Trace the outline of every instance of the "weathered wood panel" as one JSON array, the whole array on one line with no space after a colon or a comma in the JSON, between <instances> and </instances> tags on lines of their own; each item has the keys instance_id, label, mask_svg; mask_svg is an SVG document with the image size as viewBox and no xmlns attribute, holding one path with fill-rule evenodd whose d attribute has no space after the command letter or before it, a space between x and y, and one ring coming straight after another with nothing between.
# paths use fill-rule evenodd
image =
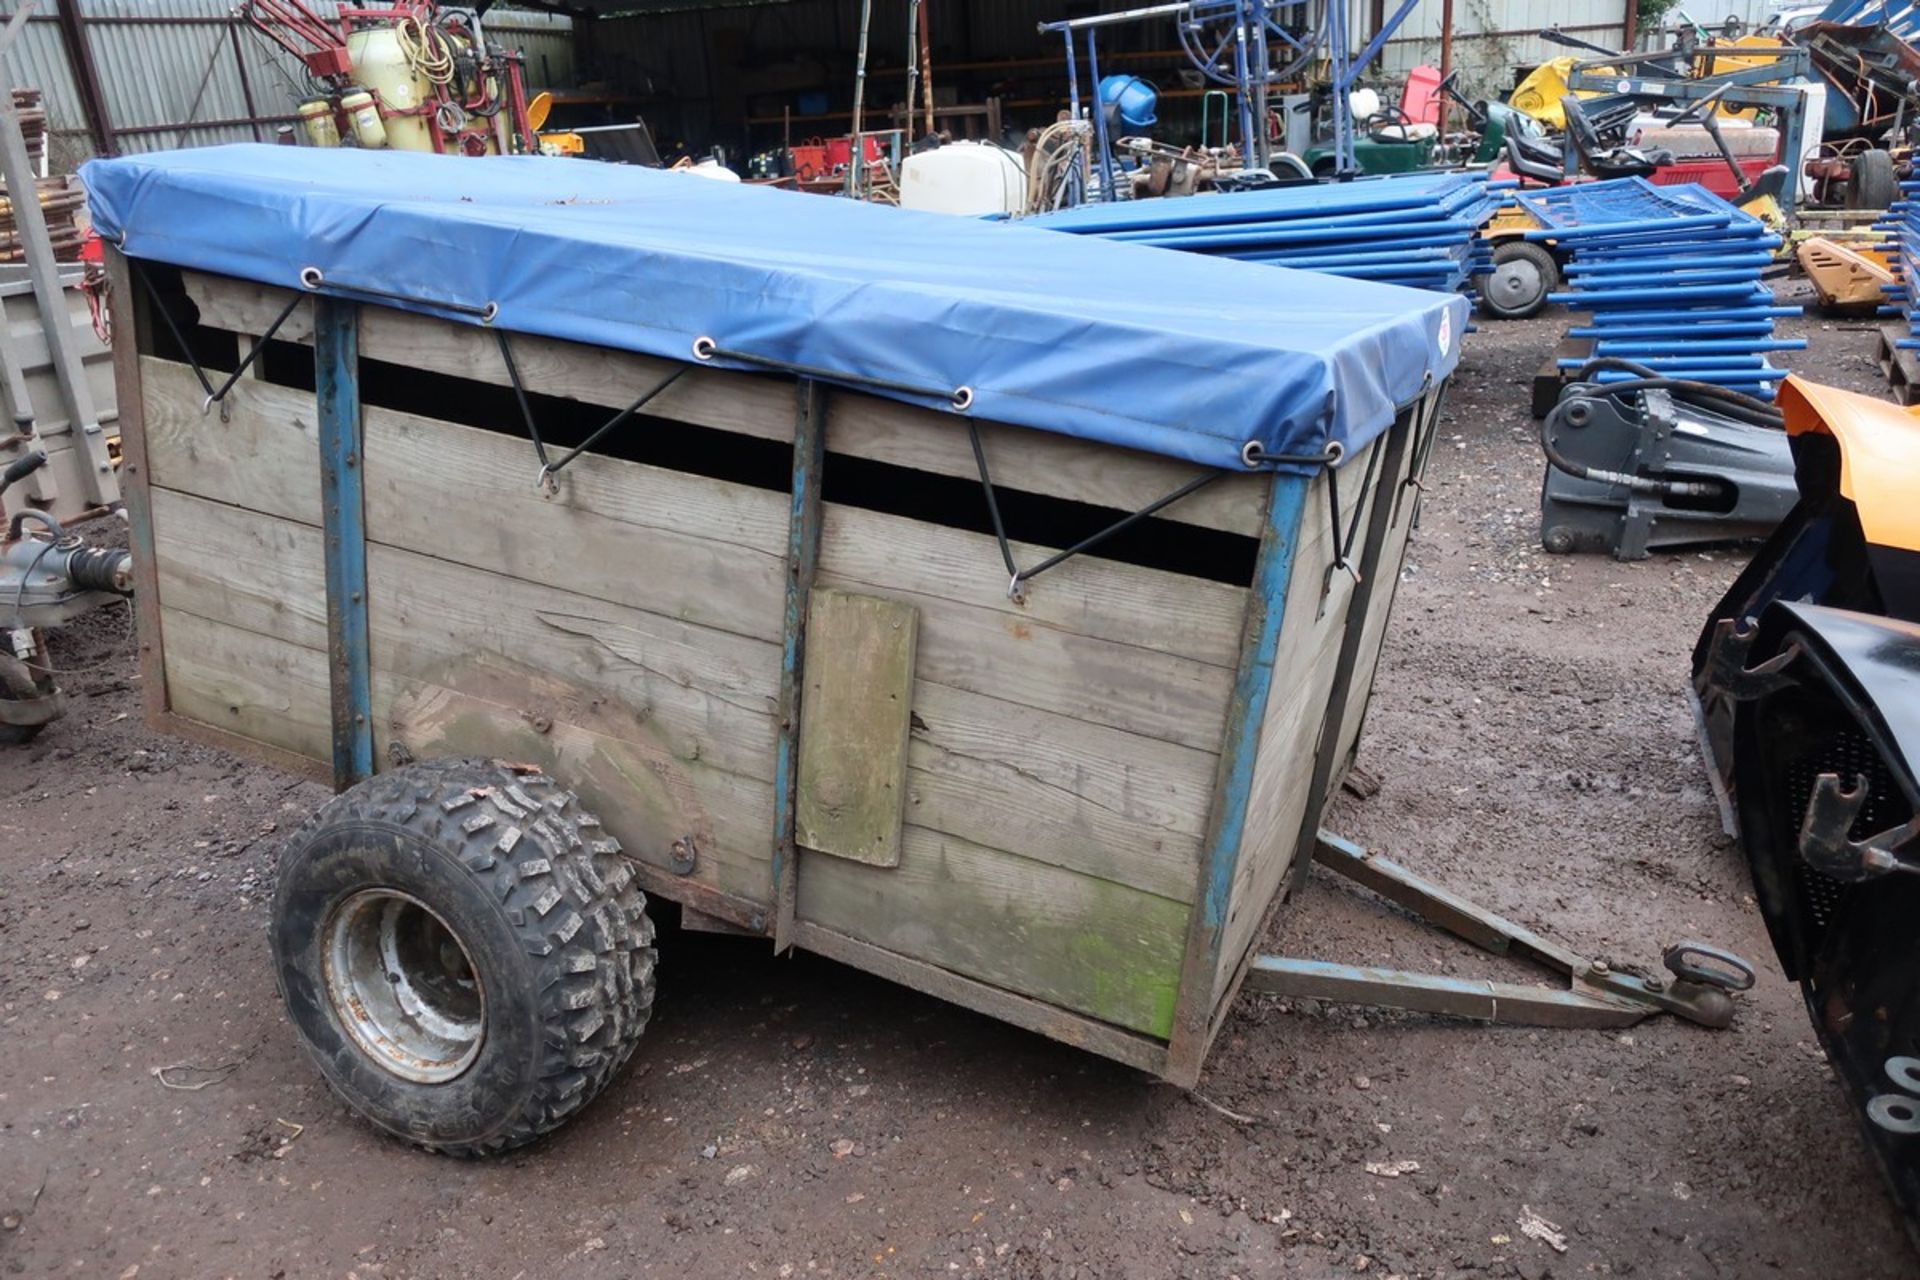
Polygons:
<instances>
[{"instance_id":1,"label":"weathered wood panel","mask_svg":"<svg viewBox=\"0 0 1920 1280\"><path fill-rule=\"evenodd\" d=\"M1336 766L1332 781L1337 786L1352 758L1362 732L1412 532L1418 491L1406 483L1420 465L1420 439L1416 437L1406 450L1401 472L1380 495L1380 500L1392 503L1391 520L1380 556L1381 568L1368 603L1368 614L1355 665L1344 696L1350 704L1332 753Z\"/></svg>"},{"instance_id":2,"label":"weathered wood panel","mask_svg":"<svg viewBox=\"0 0 1920 1280\"><path fill-rule=\"evenodd\" d=\"M993 538L829 503L826 510L818 582L913 603L922 613L919 674L925 679L1122 730L1208 750L1216 750L1232 681L1232 640L1247 593L1245 589L1088 557L1072 559L1035 581L1024 607L1006 598L1006 573ZM1045 552L1021 544L1015 552L1032 562Z\"/></svg>"},{"instance_id":3,"label":"weathered wood panel","mask_svg":"<svg viewBox=\"0 0 1920 1280\"><path fill-rule=\"evenodd\" d=\"M829 503L818 580L911 602L921 613L907 821L1032 860L1095 875L1182 902L1192 901L1215 759L1233 672L1209 659L1228 659L1234 646L1216 631L1236 631L1245 589L1090 557L1072 559L1036 581L1024 606L1007 599L997 546L991 538Z\"/></svg>"},{"instance_id":4,"label":"weathered wood panel","mask_svg":"<svg viewBox=\"0 0 1920 1280\"><path fill-rule=\"evenodd\" d=\"M981 441L995 487L1059 497L1126 512L1142 509L1201 475L1204 468L1155 455L1089 444L1069 437L991 422L979 422ZM964 417L859 394L836 392L828 417L828 450L940 475L977 481L979 471ZM1156 513L1155 518L1258 537L1267 480L1252 473L1224 477Z\"/></svg>"},{"instance_id":5,"label":"weathered wood panel","mask_svg":"<svg viewBox=\"0 0 1920 1280\"><path fill-rule=\"evenodd\" d=\"M1146 506L1193 479L1202 469L1152 454L1093 446L1052 434L983 421L982 438L996 485L1130 512ZM829 450L942 475L974 479L978 472L963 418L854 392L836 389L828 415ZM516 361L528 390L619 409L684 365L606 348L518 335L512 339ZM786 379L694 368L644 410L648 414L770 439L791 440L793 435L791 393ZM384 308L368 307L361 349L370 358L422 368L460 370L463 376L505 387L509 378L490 330ZM290 297L288 290L185 271L184 282L206 325L252 335L264 333ZM1257 537L1265 481L1250 475L1225 477L1156 514L1158 518ZM310 305L297 308L276 335L281 341L311 342Z\"/></svg>"},{"instance_id":6,"label":"weathered wood panel","mask_svg":"<svg viewBox=\"0 0 1920 1280\"><path fill-rule=\"evenodd\" d=\"M516 758L538 751L539 725L586 727L615 742L640 766L619 809L626 821L602 814L637 858L668 867L673 841L692 836L705 854L693 878L738 895L765 893L767 832L757 825L771 815L772 710L765 691L778 680L778 646L702 629L376 543L369 548L369 605L374 667L392 697L405 697L414 708L404 739L421 734L431 689L514 710L516 739L488 730L513 745ZM316 528L165 490L153 491L161 596L169 608L261 633L323 654L326 635L321 533ZM390 717L377 721L383 731L395 729Z\"/></svg>"},{"instance_id":7,"label":"weathered wood panel","mask_svg":"<svg viewBox=\"0 0 1920 1280\"><path fill-rule=\"evenodd\" d=\"M161 605L161 624L166 637L165 676L171 710L176 714L247 739L317 760L331 760L330 682L325 656L319 651Z\"/></svg>"},{"instance_id":8,"label":"weathered wood panel","mask_svg":"<svg viewBox=\"0 0 1920 1280\"><path fill-rule=\"evenodd\" d=\"M818 582L911 602L921 615L903 854L897 869L843 868L833 859L804 857L799 872L798 919L1153 1036L1168 1034L1224 718L1246 589L1091 557L1072 559L1035 582L1024 605L1008 600L998 547L990 537L836 504L827 505ZM1030 563L1048 552L1023 544L1015 553Z\"/></svg>"},{"instance_id":9,"label":"weathered wood panel","mask_svg":"<svg viewBox=\"0 0 1920 1280\"><path fill-rule=\"evenodd\" d=\"M229 395L229 420L199 410L204 394L187 366L145 355L139 359L150 485L198 495L318 526L321 520L317 417L313 395L262 383L244 382Z\"/></svg>"},{"instance_id":10,"label":"weathered wood panel","mask_svg":"<svg viewBox=\"0 0 1920 1280\"><path fill-rule=\"evenodd\" d=\"M808 607L806 664L797 768L795 839L805 849L885 867L899 864L918 613L911 607L886 598L815 588Z\"/></svg>"},{"instance_id":11,"label":"weathered wood panel","mask_svg":"<svg viewBox=\"0 0 1920 1280\"><path fill-rule=\"evenodd\" d=\"M1122 1027L1162 1037L1169 1032L1188 915L1187 906L1100 879L1068 872L908 825L899 867L879 868L834 858L808 857L800 868L797 912L799 919L1009 990L1031 994Z\"/></svg>"},{"instance_id":12,"label":"weathered wood panel","mask_svg":"<svg viewBox=\"0 0 1920 1280\"><path fill-rule=\"evenodd\" d=\"M1255 943L1269 906L1294 864L1296 839L1305 812L1354 584L1351 574L1333 570L1336 548L1330 522L1328 485L1324 474L1313 482L1301 516L1300 540L1289 581L1272 691L1263 717L1247 817L1214 982L1216 992L1230 979L1247 949ZM1383 490L1379 484L1356 505L1355 483L1364 476L1377 442L1340 469L1348 485L1342 490L1341 531L1364 530L1373 499Z\"/></svg>"},{"instance_id":13,"label":"weathered wood panel","mask_svg":"<svg viewBox=\"0 0 1920 1280\"><path fill-rule=\"evenodd\" d=\"M687 366L680 363L612 349L515 334L509 341L526 390L619 411ZM378 306L366 306L362 312L362 357L408 367L445 372L507 388L511 381L493 330ZM793 438L792 388L786 380L703 368L691 370L644 407L645 414L765 439L789 441ZM206 326L249 335L264 335L291 296L289 290L186 271L182 279ZM305 344L312 342L311 302L298 306L274 336L277 340Z\"/></svg>"},{"instance_id":14,"label":"weathered wood panel","mask_svg":"<svg viewBox=\"0 0 1920 1280\"><path fill-rule=\"evenodd\" d=\"M585 455L563 473L559 494L550 497L535 484L532 448L514 438L388 410L366 411L366 524L371 539L743 636L772 640L779 637L786 532L785 497L778 493L604 457ZM317 439L311 394L266 383L248 383L234 389L229 422L199 413L200 393L187 367L150 358L142 361L153 484L316 525L319 521L319 489L314 460Z\"/></svg>"},{"instance_id":15,"label":"weathered wood panel","mask_svg":"<svg viewBox=\"0 0 1920 1280\"><path fill-rule=\"evenodd\" d=\"M1034 860L1136 887L1176 901L1190 902L1195 892L1197 861L1215 762L1211 753L1113 730L946 686L922 677L914 686L914 734L909 748L907 821Z\"/></svg>"},{"instance_id":16,"label":"weathered wood panel","mask_svg":"<svg viewBox=\"0 0 1920 1280\"><path fill-rule=\"evenodd\" d=\"M544 731L532 725L523 707L376 671L373 687L377 749L384 755L397 742L419 757L464 754L492 755L539 764L578 792L618 839L657 823L663 806L681 802L655 774L647 746L602 730L612 727L556 719ZM200 723L312 759L330 758L329 680L324 653L289 641L163 606L163 625L170 642L165 665L174 712ZM755 838L763 843L772 823L771 789L713 770L706 795L717 801L694 836L699 858L690 882L726 881L725 866L704 872L712 851L699 837L710 831L712 845L747 848ZM669 849L629 846L628 852L651 867L666 868ZM764 899L764 863L758 872Z\"/></svg>"}]
</instances>

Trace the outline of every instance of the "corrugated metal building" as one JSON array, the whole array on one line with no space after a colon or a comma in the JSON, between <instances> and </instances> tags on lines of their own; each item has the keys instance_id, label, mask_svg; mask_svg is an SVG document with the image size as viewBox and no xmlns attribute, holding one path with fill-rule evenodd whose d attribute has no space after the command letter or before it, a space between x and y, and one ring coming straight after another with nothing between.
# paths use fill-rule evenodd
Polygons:
<instances>
[{"instance_id":1,"label":"corrugated metal building","mask_svg":"<svg viewBox=\"0 0 1920 1280\"><path fill-rule=\"evenodd\" d=\"M662 141L723 142L735 151L775 146L790 127L793 140L847 131L860 5L856 0L630 0L628 12L598 19L591 43L598 73L642 93L647 117ZM1066 73L1059 37L1039 35L1038 22L1140 7L1137 0L928 0L935 88L942 98L976 102L999 96L1008 123L1027 125L1048 122L1065 103ZM1454 60L1466 88L1477 94L1502 94L1524 69L1563 52L1536 34L1550 24L1597 44L1619 49L1627 38L1627 9L1637 0L1453 0ZM1151 80L1162 90L1162 133L1170 140L1194 141L1200 121L1202 88L1194 88L1170 18L1107 29L1101 37L1102 70L1127 70ZM874 0L869 102L891 108L905 95L906 0ZM1421 0L1373 69L1382 81L1399 81L1415 64L1438 64L1445 0ZM1710 0L1688 7L1694 19L1717 26L1731 15L1752 26L1764 23L1770 0ZM1368 36L1394 5L1390 0L1349 0L1352 31Z\"/></svg>"},{"instance_id":2,"label":"corrugated metal building","mask_svg":"<svg viewBox=\"0 0 1920 1280\"><path fill-rule=\"evenodd\" d=\"M276 123L290 121L296 102L308 94L303 67L236 14L232 0L69 0L76 3L79 25L97 70L108 131L118 151L134 152L256 139L271 141ZM16 84L44 91L49 120L49 162L53 172L67 171L98 150L56 5L44 1L6 57ZM568 16L541 12L498 10L486 22L486 31L498 43L523 50L530 87L567 86L574 82L572 22ZM335 0L308 0L309 7L328 19L338 11Z\"/></svg>"},{"instance_id":3,"label":"corrugated metal building","mask_svg":"<svg viewBox=\"0 0 1920 1280\"><path fill-rule=\"evenodd\" d=\"M792 140L847 132L861 0L550 0L549 7L578 14L490 8L484 20L491 36L524 52L530 86L565 88L586 80L615 95L611 115L645 117L665 151L680 143L695 151L721 143L733 158ZM51 0L7 55L17 82L46 91L54 168L68 168L98 149L99 132L71 71L71 30L64 30L55 10L73 8L99 73L110 146L133 151L271 137L307 90L299 63L236 17L230 0ZM1130 9L1129 0L927 0L935 93L941 103L999 100L1009 129L1049 122L1066 103L1066 74L1060 40L1037 32L1039 21ZM1525 69L1560 52L1536 34L1549 24L1603 46L1620 47L1627 38L1627 9L1638 0L1453 0L1453 60L1470 92L1498 95ZM1101 38L1103 69L1138 73L1161 88L1161 135L1176 142L1197 140L1206 87L1196 83L1169 18L1111 28ZM907 0L873 0L868 127L880 127L905 94ZM1373 70L1382 83L1397 82L1415 64L1438 64L1445 0L1421 0ZM1717 25L1730 15L1756 26L1765 20L1769 0L1709 0L1688 10L1696 20ZM1340 0L1350 6L1351 29L1365 37L1393 7L1393 0ZM575 21L593 23L591 36L576 41ZM335 13L334 0L313 0L322 15ZM575 67L576 49L584 49L592 65Z\"/></svg>"}]
</instances>

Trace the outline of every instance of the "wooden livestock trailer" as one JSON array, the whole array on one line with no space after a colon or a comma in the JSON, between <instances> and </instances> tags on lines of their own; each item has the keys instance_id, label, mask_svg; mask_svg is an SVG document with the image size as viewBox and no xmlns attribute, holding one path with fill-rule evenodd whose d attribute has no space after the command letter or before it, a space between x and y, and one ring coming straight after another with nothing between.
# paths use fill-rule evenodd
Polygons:
<instances>
[{"instance_id":1,"label":"wooden livestock trailer","mask_svg":"<svg viewBox=\"0 0 1920 1280\"><path fill-rule=\"evenodd\" d=\"M513 330L513 306L458 308L335 283L317 268L293 289L203 270L112 198L95 214L116 229L113 289L124 325L115 351L148 712L155 724L352 787L293 841L289 856L334 866L384 831L401 845L443 839L471 875L520 867L497 891L541 955L591 935L571 1027L586 1069L567 1097L514 1095L523 1120L463 1127L413 1100L386 1107L362 1068L339 1065L349 1040L376 1059L412 1010L445 1014L397 1072L416 1092L469 1072L486 1035L513 1046L498 975L485 1007L468 999L488 946L424 888L372 906L359 942L336 900L303 951L284 936L310 885L283 868L275 936L283 989L315 1059L352 1102L392 1130L443 1149L494 1149L555 1124L630 1053L652 984L651 937L626 883L680 904L688 921L814 952L1182 1083L1194 1081L1271 912L1306 869L1322 810L1354 755L1405 552L1461 306L1457 299L1335 281L1313 282L1439 334L1411 396L1345 455L1215 466L986 417L985 394L963 386L943 403L868 375L754 357L700 337L677 359ZM364 959L389 976L415 906L464 948L441 1000L428 980L388 1010L359 1008L351 976ZM1061 251L1140 270L1278 285L1307 277L1057 236ZM1044 232L952 223L973 243L1046 249ZM911 216L794 196L731 191L701 198L841 207L861 221ZM415 764L451 756L518 762L514 774ZM93 166L88 179L112 193L117 167L165 164L150 158ZM687 179L630 174L648 193ZM486 162L445 161L449 181ZM368 826L375 800L400 816Z\"/></svg>"}]
</instances>

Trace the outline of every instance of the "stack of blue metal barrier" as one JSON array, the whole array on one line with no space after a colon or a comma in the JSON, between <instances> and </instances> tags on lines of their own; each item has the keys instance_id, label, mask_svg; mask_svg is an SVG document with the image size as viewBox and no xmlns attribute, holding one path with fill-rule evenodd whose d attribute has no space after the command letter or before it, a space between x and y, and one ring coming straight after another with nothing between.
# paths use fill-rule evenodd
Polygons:
<instances>
[{"instance_id":1,"label":"stack of blue metal barrier","mask_svg":"<svg viewBox=\"0 0 1920 1280\"><path fill-rule=\"evenodd\" d=\"M1474 273L1490 269L1478 232L1500 207L1510 182L1489 182L1484 173L1429 172L1327 184L1307 184L1263 190L1083 206L1026 219L1026 225L1444 292L1462 289Z\"/></svg>"},{"instance_id":2,"label":"stack of blue metal barrier","mask_svg":"<svg viewBox=\"0 0 1920 1280\"><path fill-rule=\"evenodd\" d=\"M1916 263L1920 263L1920 179L1913 178L1910 167L1900 182L1902 197L1891 205L1886 215L1874 223L1874 228L1891 233L1897 247L1897 254L1892 265L1894 283L1885 289L1886 305L1880 308L1880 314L1901 316L1906 324L1908 336L1897 340L1894 345L1900 349L1920 350L1920 309L1914 298L1913 282L1920 277L1916 272Z\"/></svg>"},{"instance_id":3,"label":"stack of blue metal barrier","mask_svg":"<svg viewBox=\"0 0 1920 1280\"><path fill-rule=\"evenodd\" d=\"M1628 178L1522 193L1516 198L1542 226L1526 238L1555 243L1566 255L1567 290L1549 297L1588 317L1568 334L1592 342L1591 356L1560 359L1561 368L1576 368L1595 356L1618 356L1674 376L1731 387L1769 399L1786 373L1767 361L1770 352L1805 348L1806 340L1774 337L1776 319L1801 314L1798 306L1779 306L1761 278L1781 240L1760 221L1697 185L1655 186L1641 178ZM1633 377L1631 373L1615 371L1599 374L1601 382Z\"/></svg>"}]
</instances>

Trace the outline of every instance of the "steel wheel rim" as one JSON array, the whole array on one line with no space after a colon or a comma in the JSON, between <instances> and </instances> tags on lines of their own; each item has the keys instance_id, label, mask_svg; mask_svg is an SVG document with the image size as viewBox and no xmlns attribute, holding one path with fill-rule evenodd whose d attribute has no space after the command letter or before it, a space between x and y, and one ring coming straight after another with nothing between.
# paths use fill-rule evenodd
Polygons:
<instances>
[{"instance_id":1,"label":"steel wheel rim","mask_svg":"<svg viewBox=\"0 0 1920 1280\"><path fill-rule=\"evenodd\" d=\"M382 1068L404 1079L420 1083L443 1083L458 1077L476 1060L484 1040L485 995L464 944L442 918L414 896L392 888L361 889L338 905L326 928L324 958L326 991L336 1017L356 1044Z\"/></svg>"},{"instance_id":2,"label":"steel wheel rim","mask_svg":"<svg viewBox=\"0 0 1920 1280\"><path fill-rule=\"evenodd\" d=\"M1525 259L1513 259L1497 265L1489 281L1488 291L1502 306L1515 307L1523 305L1544 291L1543 275L1538 265Z\"/></svg>"}]
</instances>

